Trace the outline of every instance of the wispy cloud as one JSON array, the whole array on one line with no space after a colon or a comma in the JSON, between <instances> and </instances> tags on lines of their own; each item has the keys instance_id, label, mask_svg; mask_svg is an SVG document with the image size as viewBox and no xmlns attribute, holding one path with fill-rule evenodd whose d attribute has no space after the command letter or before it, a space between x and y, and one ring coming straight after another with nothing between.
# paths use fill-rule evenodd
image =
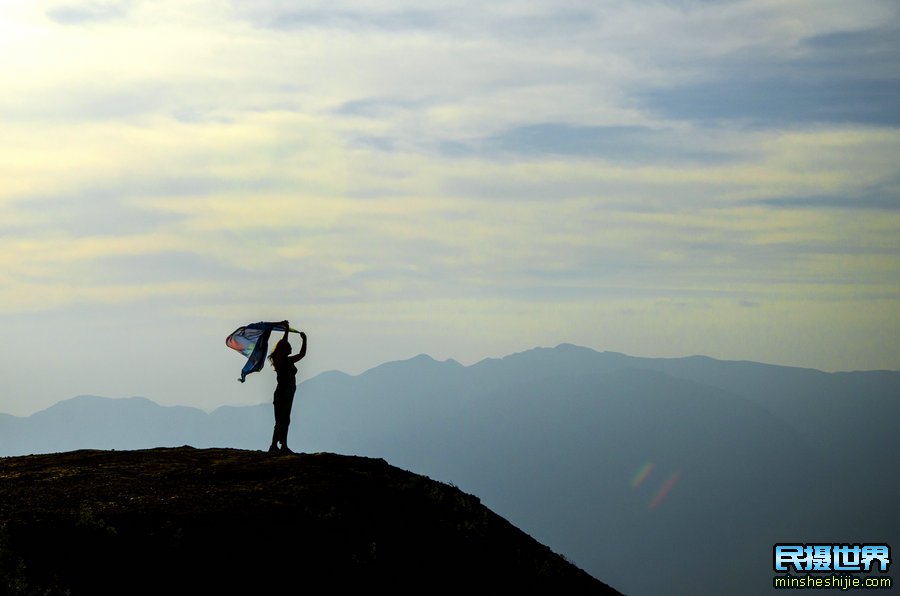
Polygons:
<instances>
[{"instance_id":1,"label":"wispy cloud","mask_svg":"<svg viewBox=\"0 0 900 596\"><path fill-rule=\"evenodd\" d=\"M97 21L103 21L120 18L126 15L132 2L128 0L104 0L106 1L72 2L59 3L47 9L46 14L52 20L63 25L80 25Z\"/></svg>"},{"instance_id":2,"label":"wispy cloud","mask_svg":"<svg viewBox=\"0 0 900 596\"><path fill-rule=\"evenodd\" d=\"M179 313L222 320L302 309L327 325L323 333L354 345L352 327L370 343L386 335L384 356L348 347L356 366L437 347L470 345L460 328L475 328L484 353L568 341L649 354L696 352L831 367L900 366L896 309L900 294L898 168L899 9L894 1L580 2L352 2L233 2L186 0L175 2L6 3L0 9L0 181L0 314L20 320L52 315L76 328L72 313ZM869 351L846 347L876 333ZM842 365L840 345L856 359ZM834 349L820 346L834 335Z\"/></svg>"}]
</instances>

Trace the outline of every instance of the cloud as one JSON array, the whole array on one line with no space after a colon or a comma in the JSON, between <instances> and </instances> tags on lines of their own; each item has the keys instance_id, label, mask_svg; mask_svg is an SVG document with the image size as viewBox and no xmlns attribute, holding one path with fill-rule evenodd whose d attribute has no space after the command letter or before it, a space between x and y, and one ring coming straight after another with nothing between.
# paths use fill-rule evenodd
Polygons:
<instances>
[{"instance_id":1,"label":"cloud","mask_svg":"<svg viewBox=\"0 0 900 596\"><path fill-rule=\"evenodd\" d=\"M670 118L711 123L727 120L733 120L759 127L775 127L817 123L853 123L900 126L900 78L877 78L862 80L855 76L836 76L823 80L806 80L790 74L780 77L749 78L740 74L735 76L724 75L716 81L644 93L643 101L647 108Z\"/></svg>"},{"instance_id":2,"label":"cloud","mask_svg":"<svg viewBox=\"0 0 900 596\"><path fill-rule=\"evenodd\" d=\"M39 228L61 231L76 238L92 236L107 236L141 234L178 223L179 218L176 214L155 212L141 207L139 203L129 200L136 189L130 188L119 193L115 188L80 189L76 194L57 197L31 197L18 199L13 208L17 210L21 218L30 222L32 234Z\"/></svg>"},{"instance_id":3,"label":"cloud","mask_svg":"<svg viewBox=\"0 0 900 596\"><path fill-rule=\"evenodd\" d=\"M840 362L839 351L809 343L833 323L851 343L876 331L879 346L896 346L897 242L897 47L895 3L831 1L525 2L310 2L225 3L186 0L177 2L58 4L50 9L0 6L0 50L7 58L0 73L0 180L0 315L71 318L90 311L92 319L142 317L161 327L175 313L220 324L296 311L326 326L321 335L343 339L331 352L357 365L436 349L482 350L483 357L563 340L642 354L696 352L766 359L775 353L766 333L797 334L778 356L791 363ZM375 357L366 345L387 346Z\"/></svg>"},{"instance_id":4,"label":"cloud","mask_svg":"<svg viewBox=\"0 0 900 596\"><path fill-rule=\"evenodd\" d=\"M462 35L483 33L485 29L491 29L493 34L510 37L559 36L571 35L573 29L582 30L590 27L596 14L582 2L539 2L497 3L486 5L468 0L456 0L426 5L414 2L360 2L345 1L304 3L303 8L277 1L259 1L251 4L239 2L232 3L236 14L257 26L278 30L292 30L318 28L359 31L370 30L393 33L429 33Z\"/></svg>"},{"instance_id":5,"label":"cloud","mask_svg":"<svg viewBox=\"0 0 900 596\"><path fill-rule=\"evenodd\" d=\"M691 162L714 163L738 159L732 148L720 145L714 147L704 135L675 129L657 129L645 126L580 126L558 123L541 123L517 126L471 144L471 151L482 156L505 154L528 156L564 156L599 159L608 162L643 163L680 163Z\"/></svg>"},{"instance_id":6,"label":"cloud","mask_svg":"<svg viewBox=\"0 0 900 596\"><path fill-rule=\"evenodd\" d=\"M815 123L855 123L896 126L900 123L900 67L900 26L877 22L860 29L833 29L798 38L791 46L773 49L760 44L739 48L708 61L703 72L665 86L649 86L636 95L647 109L664 117L702 122L729 120L769 127ZM900 13L894 8L888 22L896 23Z\"/></svg>"},{"instance_id":7,"label":"cloud","mask_svg":"<svg viewBox=\"0 0 900 596\"><path fill-rule=\"evenodd\" d=\"M796 209L816 209L873 210L900 211L900 195L895 191L888 194L868 194L856 197L836 196L808 196L771 198L755 201L759 204L777 208Z\"/></svg>"},{"instance_id":8,"label":"cloud","mask_svg":"<svg viewBox=\"0 0 900 596\"><path fill-rule=\"evenodd\" d=\"M108 1L76 2L70 2L57 5L48 9L46 13L49 18L57 23L65 25L80 25L100 21L105 21L124 17L128 12L132 3L130 0Z\"/></svg>"},{"instance_id":9,"label":"cloud","mask_svg":"<svg viewBox=\"0 0 900 596\"><path fill-rule=\"evenodd\" d=\"M279 7L273 10L264 6L238 7L243 14L258 26L280 30L294 30L306 28L326 28L347 29L370 28L387 31L406 30L426 30L435 28L439 23L437 11L410 7L396 10L362 11L337 8L295 8L283 9Z\"/></svg>"}]
</instances>

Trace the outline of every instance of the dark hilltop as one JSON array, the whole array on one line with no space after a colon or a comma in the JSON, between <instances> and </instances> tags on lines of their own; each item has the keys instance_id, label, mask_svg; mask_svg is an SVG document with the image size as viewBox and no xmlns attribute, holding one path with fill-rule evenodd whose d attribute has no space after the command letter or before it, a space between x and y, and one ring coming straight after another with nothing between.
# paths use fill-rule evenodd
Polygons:
<instances>
[{"instance_id":1,"label":"dark hilltop","mask_svg":"<svg viewBox=\"0 0 900 596\"><path fill-rule=\"evenodd\" d=\"M197 449L186 447L132 451L81 451L0 459L0 594L263 593L270 590L323 592L349 588L407 593L457 593L468 590L558 594L618 594L482 505L479 499L449 485L388 465L384 460L328 454L279 455L231 449Z\"/></svg>"}]
</instances>

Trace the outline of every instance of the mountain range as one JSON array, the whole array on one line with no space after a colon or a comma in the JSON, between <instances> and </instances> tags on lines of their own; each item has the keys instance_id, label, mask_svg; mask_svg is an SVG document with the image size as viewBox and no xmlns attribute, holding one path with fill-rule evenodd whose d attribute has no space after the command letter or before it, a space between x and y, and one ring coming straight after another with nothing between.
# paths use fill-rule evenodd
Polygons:
<instances>
[{"instance_id":1,"label":"mountain range","mask_svg":"<svg viewBox=\"0 0 900 596\"><path fill-rule=\"evenodd\" d=\"M327 371L299 385L289 440L295 450L384 458L395 466L455 484L529 534L620 591L631 595L716 593L759 594L772 589L774 543L898 543L900 524L892 512L900 492L897 470L900 371L830 372L747 362L722 361L700 356L669 359L640 358L565 344L552 348L539 348L466 366L421 355L408 360L387 363L355 376ZM142 398L112 399L81 395L24 418L0 414L0 456L82 449L135 449L182 445L260 449L267 447L273 422L271 405L220 408L210 413L187 407L164 407Z\"/></svg>"}]
</instances>

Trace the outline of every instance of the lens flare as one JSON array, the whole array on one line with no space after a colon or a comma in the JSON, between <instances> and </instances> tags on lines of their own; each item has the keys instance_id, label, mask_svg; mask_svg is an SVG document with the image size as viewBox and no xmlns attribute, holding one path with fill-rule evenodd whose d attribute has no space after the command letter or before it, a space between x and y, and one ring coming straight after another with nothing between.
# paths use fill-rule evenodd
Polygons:
<instances>
[{"instance_id":1,"label":"lens flare","mask_svg":"<svg viewBox=\"0 0 900 596\"><path fill-rule=\"evenodd\" d=\"M651 472L654 466L653 462L648 461L640 468L634 476L631 482L632 489L636 489L640 487L644 482Z\"/></svg>"},{"instance_id":2,"label":"lens flare","mask_svg":"<svg viewBox=\"0 0 900 596\"><path fill-rule=\"evenodd\" d=\"M656 494L650 504L648 509L656 509L668 495L677 482L679 477L679 472L674 472Z\"/></svg>"}]
</instances>

